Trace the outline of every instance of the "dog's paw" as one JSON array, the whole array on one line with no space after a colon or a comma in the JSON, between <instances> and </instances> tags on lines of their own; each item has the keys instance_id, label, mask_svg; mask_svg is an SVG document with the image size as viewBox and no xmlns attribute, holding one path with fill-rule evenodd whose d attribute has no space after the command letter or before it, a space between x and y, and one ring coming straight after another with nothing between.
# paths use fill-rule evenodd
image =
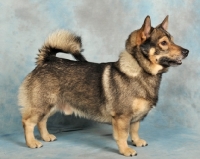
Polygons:
<instances>
[{"instance_id":1,"label":"dog's paw","mask_svg":"<svg viewBox=\"0 0 200 159\"><path fill-rule=\"evenodd\" d=\"M38 140L34 139L32 140L28 142L27 141L27 146L31 148L39 148L43 146L41 142L37 141Z\"/></svg>"},{"instance_id":2,"label":"dog's paw","mask_svg":"<svg viewBox=\"0 0 200 159\"><path fill-rule=\"evenodd\" d=\"M132 156L137 156L137 152L135 150L128 147L123 150L119 152L121 153L121 154L125 156L129 156L127 157Z\"/></svg>"},{"instance_id":3,"label":"dog's paw","mask_svg":"<svg viewBox=\"0 0 200 159\"><path fill-rule=\"evenodd\" d=\"M42 139L47 142L55 141L56 140L56 136L55 136L52 134L48 134L44 136L42 136Z\"/></svg>"},{"instance_id":4,"label":"dog's paw","mask_svg":"<svg viewBox=\"0 0 200 159\"><path fill-rule=\"evenodd\" d=\"M132 140L134 146L139 147L143 147L148 145L146 141L142 139L139 139L135 141Z\"/></svg>"}]
</instances>

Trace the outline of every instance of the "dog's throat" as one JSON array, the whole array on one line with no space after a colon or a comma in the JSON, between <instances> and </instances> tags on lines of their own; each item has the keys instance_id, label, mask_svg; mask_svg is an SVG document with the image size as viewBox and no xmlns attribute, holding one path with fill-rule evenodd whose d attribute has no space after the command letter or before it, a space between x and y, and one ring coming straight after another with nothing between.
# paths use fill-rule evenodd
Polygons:
<instances>
[{"instance_id":1,"label":"dog's throat","mask_svg":"<svg viewBox=\"0 0 200 159\"><path fill-rule=\"evenodd\" d=\"M142 50L138 49L137 50L133 55L134 57L137 61L141 68L147 73L151 75L155 75L166 72L167 71L166 68L161 65L152 63L146 55L142 53Z\"/></svg>"}]
</instances>

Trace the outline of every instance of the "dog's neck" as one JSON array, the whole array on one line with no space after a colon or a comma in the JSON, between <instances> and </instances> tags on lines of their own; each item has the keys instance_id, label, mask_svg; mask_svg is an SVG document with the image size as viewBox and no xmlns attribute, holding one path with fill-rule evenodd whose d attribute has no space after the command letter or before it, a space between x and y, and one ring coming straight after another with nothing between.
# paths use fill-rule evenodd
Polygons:
<instances>
[{"instance_id":1,"label":"dog's neck","mask_svg":"<svg viewBox=\"0 0 200 159\"><path fill-rule=\"evenodd\" d=\"M120 67L120 71L124 73L130 77L136 77L140 72L142 70L135 58L133 58L133 56L125 50L126 51L124 51L120 54L119 61L116 63L118 63L118 67Z\"/></svg>"},{"instance_id":2,"label":"dog's neck","mask_svg":"<svg viewBox=\"0 0 200 159\"><path fill-rule=\"evenodd\" d=\"M168 71L168 68L166 68L162 66L157 64L153 64L148 58L149 57L145 57L142 52L139 46L135 47L132 51L132 54L133 56L140 66L141 67L142 67L144 71L152 75L155 75L164 73Z\"/></svg>"},{"instance_id":3,"label":"dog's neck","mask_svg":"<svg viewBox=\"0 0 200 159\"><path fill-rule=\"evenodd\" d=\"M131 79L136 79L135 80L136 83L139 81L143 82L143 84L147 86L144 87L151 87L148 89L152 90L153 94L150 95L152 95L150 101L154 104L152 105L156 105L157 100L158 92L159 87L162 76L162 74L160 73L156 75L153 75L150 73L147 73L148 70L150 72L150 70L142 67L141 66L138 61L133 55L126 51L123 51L120 55L119 59L115 64L116 68L117 66L119 71L123 73ZM135 85L131 85L129 86L131 87L133 86L134 88L132 88L135 91L133 92L137 91L135 89ZM144 70L145 69L147 70Z\"/></svg>"}]
</instances>

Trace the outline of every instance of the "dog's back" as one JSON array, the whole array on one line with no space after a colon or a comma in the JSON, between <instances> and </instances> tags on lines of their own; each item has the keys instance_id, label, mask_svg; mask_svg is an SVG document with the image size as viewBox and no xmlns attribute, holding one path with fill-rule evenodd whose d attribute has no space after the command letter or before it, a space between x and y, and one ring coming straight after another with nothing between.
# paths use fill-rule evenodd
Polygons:
<instances>
[{"instance_id":1,"label":"dog's back","mask_svg":"<svg viewBox=\"0 0 200 159\"><path fill-rule=\"evenodd\" d=\"M147 144L145 140L139 138L138 132L139 126L139 122L146 116L158 99L158 91L161 79L161 75L172 65L180 65L182 60L187 56L189 51L173 43L170 34L165 30L168 23L168 17L157 27L152 29L149 15L147 16L141 29L137 30L130 35L126 43L126 50L122 52L118 62L97 64L95 63L88 63L81 54L80 41L70 34L54 34L50 38L44 45L40 51L37 61L37 66L25 79L20 88L19 97L19 103L22 107L22 122L24 127L26 142L29 147L34 148L43 146L40 142L35 139L33 132L34 127L37 124L43 140L48 141L52 141L57 138L53 135L48 133L46 127L46 123L49 116L58 110L63 112L67 115L73 114L101 122L110 122L113 126L113 135L118 145L120 153L126 156L137 155L136 151L128 147L127 141L130 129L131 140L137 146L146 146ZM54 55L60 50L67 53L69 52L74 56L78 55L79 62L58 58Z\"/></svg>"},{"instance_id":2,"label":"dog's back","mask_svg":"<svg viewBox=\"0 0 200 159\"><path fill-rule=\"evenodd\" d=\"M113 63L98 64L96 63L80 62L54 57L52 57L42 65L38 65L25 79L20 88L19 95L19 104L21 107L21 111L23 115L28 116L35 113L39 116L43 116L53 112L57 110L69 115L73 114L90 119L103 122L111 122L110 118L106 120L105 107L105 91L103 87L104 69L105 71L106 66L110 65Z\"/></svg>"}]
</instances>

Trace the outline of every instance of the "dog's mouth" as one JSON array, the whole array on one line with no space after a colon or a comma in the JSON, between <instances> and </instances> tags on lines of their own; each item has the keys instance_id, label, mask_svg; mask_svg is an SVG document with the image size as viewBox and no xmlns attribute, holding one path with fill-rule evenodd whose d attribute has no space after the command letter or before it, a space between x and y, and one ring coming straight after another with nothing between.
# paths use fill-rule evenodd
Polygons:
<instances>
[{"instance_id":1,"label":"dog's mouth","mask_svg":"<svg viewBox=\"0 0 200 159\"><path fill-rule=\"evenodd\" d=\"M172 66L177 66L182 64L182 60L180 59L176 59L178 60L173 60L169 61L171 67Z\"/></svg>"},{"instance_id":2,"label":"dog's mouth","mask_svg":"<svg viewBox=\"0 0 200 159\"><path fill-rule=\"evenodd\" d=\"M161 57L159 60L159 64L165 67L168 67L173 66L171 67L177 66L182 64L182 61L183 57L179 57L175 59L171 59L168 57Z\"/></svg>"}]
</instances>

